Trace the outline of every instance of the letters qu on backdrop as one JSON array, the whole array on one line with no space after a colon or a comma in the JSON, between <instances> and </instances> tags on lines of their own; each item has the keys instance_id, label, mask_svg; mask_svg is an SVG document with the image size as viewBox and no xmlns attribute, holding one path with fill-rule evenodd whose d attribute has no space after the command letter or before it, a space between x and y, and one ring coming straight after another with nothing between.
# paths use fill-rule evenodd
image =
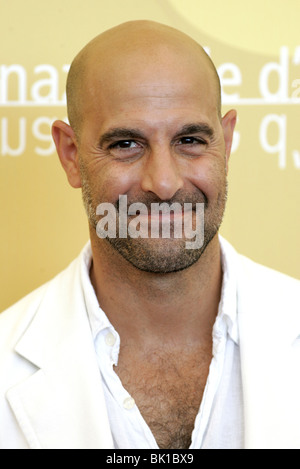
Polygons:
<instances>
[{"instance_id":1,"label":"letters qu on backdrop","mask_svg":"<svg viewBox=\"0 0 300 469\"><path fill-rule=\"evenodd\" d=\"M239 1L233 1L227 9L217 0L208 3L195 0L145 1L132 0L125 3L121 0L106 3L87 0L82 16L82 4L76 0L61 2L53 0L49 9L48 2L31 0L25 3L18 0L0 1L1 23L0 41L8 46L2 49L0 61L0 147L1 261L0 279L3 293L0 298L0 311L19 298L57 273L77 254L89 236L79 191L70 189L59 165L50 133L51 123L57 118L66 120L65 83L70 62L76 53L95 35L121 22L133 19L151 19L176 27L189 34L202 44L215 62L222 83L223 113L234 107L239 112L230 165L228 206L222 232L240 251L257 261L300 278L299 248L300 230L299 206L300 202L300 140L299 121L300 99L300 38L297 44L290 11L282 10L277 1L261 4L253 2L251 11L242 11ZM273 20L264 22L264 29L255 29L257 10ZM293 16L300 16L300 3L290 0L282 3L288 8L293 6ZM263 38L252 44L253 31ZM214 10L220 12L214 23L211 16ZM72 25L69 16L68 4L72 6ZM277 37L269 48L268 38ZM233 30L238 23L241 36ZM234 23L230 10L236 14ZM290 15L284 22L283 14ZM205 15L211 20L203 22Z\"/></svg>"}]
</instances>

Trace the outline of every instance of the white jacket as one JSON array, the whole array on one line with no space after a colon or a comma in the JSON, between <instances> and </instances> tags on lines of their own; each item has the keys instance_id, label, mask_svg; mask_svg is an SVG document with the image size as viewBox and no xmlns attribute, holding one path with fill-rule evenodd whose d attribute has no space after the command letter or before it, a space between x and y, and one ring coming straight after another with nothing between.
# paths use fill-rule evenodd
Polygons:
<instances>
[{"instance_id":1,"label":"white jacket","mask_svg":"<svg viewBox=\"0 0 300 469\"><path fill-rule=\"evenodd\" d=\"M17 448L71 449L100 448L113 449L113 445L98 366L80 282L80 255L65 271L23 299L0 315L0 449ZM237 301L245 417L245 446L250 449L269 448L277 449L290 448L300 448L300 282L296 280L255 263L238 254L229 246L230 260L237 270Z\"/></svg>"}]
</instances>

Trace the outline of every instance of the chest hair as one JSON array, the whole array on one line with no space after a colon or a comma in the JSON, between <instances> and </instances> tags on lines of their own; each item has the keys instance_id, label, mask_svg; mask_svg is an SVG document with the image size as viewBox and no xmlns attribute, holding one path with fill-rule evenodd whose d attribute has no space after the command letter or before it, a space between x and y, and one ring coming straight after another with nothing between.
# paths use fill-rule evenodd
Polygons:
<instances>
[{"instance_id":1,"label":"chest hair","mask_svg":"<svg viewBox=\"0 0 300 469\"><path fill-rule=\"evenodd\" d=\"M211 357L211 346L188 353L184 352L170 353L156 351L140 357L127 352L120 355L119 365L115 369L125 388L134 399L144 419L150 428L159 447L163 449L187 449L190 445L195 419L199 410L207 379Z\"/></svg>"}]
</instances>

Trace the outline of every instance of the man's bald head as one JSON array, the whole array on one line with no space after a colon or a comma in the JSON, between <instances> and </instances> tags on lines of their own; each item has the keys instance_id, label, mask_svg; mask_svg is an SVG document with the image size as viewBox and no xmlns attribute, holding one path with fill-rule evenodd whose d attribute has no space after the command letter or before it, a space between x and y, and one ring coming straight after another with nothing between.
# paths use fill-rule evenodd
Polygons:
<instances>
[{"instance_id":1,"label":"man's bald head","mask_svg":"<svg viewBox=\"0 0 300 469\"><path fill-rule=\"evenodd\" d=\"M185 34L171 27L150 21L133 21L120 25L102 33L87 44L72 62L67 81L67 95L68 115L71 126L79 138L88 93L93 94L90 84L91 79L94 75L93 71L97 69L98 73L109 77L110 63L118 64L118 60L126 57L134 57L136 62L144 62L146 66L167 67L170 54L176 54L184 58L185 62L197 63L204 73L207 73L215 91L212 97L215 101L217 114L221 117L221 95L219 78L213 63L202 47L195 41ZM184 74L184 69L179 60L177 74ZM135 71L133 64L132 74L134 77ZM98 85L101 86L101 79Z\"/></svg>"}]
</instances>

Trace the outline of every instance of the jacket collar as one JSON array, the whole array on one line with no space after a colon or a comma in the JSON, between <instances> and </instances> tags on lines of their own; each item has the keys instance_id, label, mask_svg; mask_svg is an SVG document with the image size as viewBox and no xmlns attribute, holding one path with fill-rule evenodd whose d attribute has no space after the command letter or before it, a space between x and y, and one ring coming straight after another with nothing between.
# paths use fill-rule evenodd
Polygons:
<instances>
[{"instance_id":1,"label":"jacket collar","mask_svg":"<svg viewBox=\"0 0 300 469\"><path fill-rule=\"evenodd\" d=\"M18 342L15 349L18 354L33 364L33 372L31 376L9 390L7 396L11 406L29 444L33 448L113 448L101 380L80 283L80 257L65 271L46 285L42 300L32 321Z\"/></svg>"}]
</instances>

